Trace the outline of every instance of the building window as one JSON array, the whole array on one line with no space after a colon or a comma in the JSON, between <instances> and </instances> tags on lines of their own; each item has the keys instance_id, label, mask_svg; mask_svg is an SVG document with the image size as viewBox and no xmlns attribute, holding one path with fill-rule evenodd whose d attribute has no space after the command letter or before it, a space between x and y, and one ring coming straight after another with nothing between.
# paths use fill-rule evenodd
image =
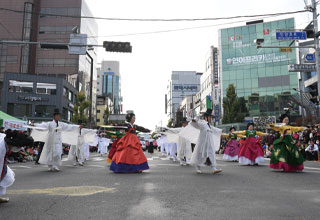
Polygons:
<instances>
[{"instance_id":1,"label":"building window","mask_svg":"<svg viewBox=\"0 0 320 220\"><path fill-rule=\"evenodd\" d=\"M24 116L28 117L32 117L32 105L30 104L24 104L8 103L7 108L7 113L10 115L18 117L24 117Z\"/></svg>"},{"instance_id":2,"label":"building window","mask_svg":"<svg viewBox=\"0 0 320 220\"><path fill-rule=\"evenodd\" d=\"M44 83L37 83L37 94L41 94L56 95L56 84Z\"/></svg>"},{"instance_id":3,"label":"building window","mask_svg":"<svg viewBox=\"0 0 320 220\"><path fill-rule=\"evenodd\" d=\"M39 34L66 34L71 33L74 26L40 26L39 29Z\"/></svg>"},{"instance_id":4,"label":"building window","mask_svg":"<svg viewBox=\"0 0 320 220\"><path fill-rule=\"evenodd\" d=\"M9 80L9 92L24 93L33 93L33 82L28 82L13 80Z\"/></svg>"},{"instance_id":5,"label":"building window","mask_svg":"<svg viewBox=\"0 0 320 220\"><path fill-rule=\"evenodd\" d=\"M100 119L98 119L95 121L100 122Z\"/></svg>"},{"instance_id":6,"label":"building window","mask_svg":"<svg viewBox=\"0 0 320 220\"><path fill-rule=\"evenodd\" d=\"M55 106L45 105L36 105L35 108L35 117L51 118L53 115L53 111L54 113Z\"/></svg>"},{"instance_id":7,"label":"building window","mask_svg":"<svg viewBox=\"0 0 320 220\"><path fill-rule=\"evenodd\" d=\"M70 123L73 119L73 112L69 110L68 113L68 120Z\"/></svg>"},{"instance_id":8,"label":"building window","mask_svg":"<svg viewBox=\"0 0 320 220\"><path fill-rule=\"evenodd\" d=\"M65 86L63 89L63 97L68 98L68 90Z\"/></svg>"},{"instance_id":9,"label":"building window","mask_svg":"<svg viewBox=\"0 0 320 220\"><path fill-rule=\"evenodd\" d=\"M100 110L97 110L97 113L100 113Z\"/></svg>"},{"instance_id":10,"label":"building window","mask_svg":"<svg viewBox=\"0 0 320 220\"><path fill-rule=\"evenodd\" d=\"M74 101L74 97L72 91L69 91L68 96L68 100L72 102Z\"/></svg>"},{"instance_id":11,"label":"building window","mask_svg":"<svg viewBox=\"0 0 320 220\"><path fill-rule=\"evenodd\" d=\"M81 14L81 9L79 8L41 8L40 13L40 18L46 17L50 17L50 18L55 17L57 17L52 15L61 15L76 16L80 16Z\"/></svg>"},{"instance_id":12,"label":"building window","mask_svg":"<svg viewBox=\"0 0 320 220\"><path fill-rule=\"evenodd\" d=\"M44 66L61 67L69 67L67 66L73 67L78 65L78 59L43 59L41 58L37 60L37 64L40 66Z\"/></svg>"},{"instance_id":13,"label":"building window","mask_svg":"<svg viewBox=\"0 0 320 220\"><path fill-rule=\"evenodd\" d=\"M62 117L64 120L68 120L68 109L64 108L63 107L62 113Z\"/></svg>"}]
</instances>

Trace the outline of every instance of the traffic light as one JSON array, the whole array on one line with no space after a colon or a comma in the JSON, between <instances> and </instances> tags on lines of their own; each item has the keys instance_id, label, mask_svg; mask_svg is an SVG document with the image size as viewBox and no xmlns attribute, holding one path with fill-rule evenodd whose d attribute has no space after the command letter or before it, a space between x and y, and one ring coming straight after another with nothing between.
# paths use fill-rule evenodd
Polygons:
<instances>
[{"instance_id":1,"label":"traffic light","mask_svg":"<svg viewBox=\"0 0 320 220\"><path fill-rule=\"evenodd\" d=\"M41 48L46 49L63 49L68 50L68 45L65 43L57 44L59 43L55 44L45 43L41 43L40 46Z\"/></svg>"},{"instance_id":2,"label":"traffic light","mask_svg":"<svg viewBox=\"0 0 320 220\"><path fill-rule=\"evenodd\" d=\"M130 42L118 42L108 41L104 41L103 43L103 47L104 47L106 51L112 52L116 52L131 53L132 51L132 45L131 47Z\"/></svg>"},{"instance_id":3,"label":"traffic light","mask_svg":"<svg viewBox=\"0 0 320 220\"><path fill-rule=\"evenodd\" d=\"M314 38L315 36L313 35L315 35L314 31L314 27L313 22L310 22L307 27L302 31L305 31L307 34L307 38Z\"/></svg>"}]
</instances>

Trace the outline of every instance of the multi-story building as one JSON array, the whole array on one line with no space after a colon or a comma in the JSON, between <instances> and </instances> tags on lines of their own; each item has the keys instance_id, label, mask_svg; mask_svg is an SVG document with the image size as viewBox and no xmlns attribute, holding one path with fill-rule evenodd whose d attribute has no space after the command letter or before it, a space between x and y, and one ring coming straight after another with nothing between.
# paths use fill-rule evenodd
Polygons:
<instances>
[{"instance_id":1,"label":"multi-story building","mask_svg":"<svg viewBox=\"0 0 320 220\"><path fill-rule=\"evenodd\" d=\"M257 49L254 40L264 38L264 45L287 47L292 41L277 41L276 36L276 30L290 30L295 29L294 18L286 19L263 23L262 21L248 23L244 26L223 29L219 30L220 72L221 73L222 97L225 98L227 89L230 84L234 84L238 97L242 97L245 102L250 117L257 116L277 116L282 113L290 101L290 97L297 93L293 88L298 88L298 82L297 73L288 72L288 65L296 63L296 50L285 50L284 52L279 48L261 48Z\"/></svg>"},{"instance_id":2,"label":"multi-story building","mask_svg":"<svg viewBox=\"0 0 320 220\"><path fill-rule=\"evenodd\" d=\"M208 108L214 110L214 114L215 118L214 120L217 124L220 120L221 104L221 87L219 70L218 61L218 48L211 46L209 52L207 53L205 66L205 70L203 74L200 79L201 104L201 112L205 112Z\"/></svg>"},{"instance_id":3,"label":"multi-story building","mask_svg":"<svg viewBox=\"0 0 320 220\"><path fill-rule=\"evenodd\" d=\"M32 74L10 73L6 72L3 83L2 94L7 94L2 97L2 101L3 111L20 118L24 118L35 121L43 121L52 120L52 115L56 107L62 110L62 120L67 121L72 121L73 115L69 108L73 109L76 99L77 90L71 84L61 77L47 76Z\"/></svg>"},{"instance_id":4,"label":"multi-story building","mask_svg":"<svg viewBox=\"0 0 320 220\"><path fill-rule=\"evenodd\" d=\"M1 11L0 40L7 40L41 42L66 43L70 42L70 34L76 30L80 33L84 33L90 36L97 36L97 23L92 19L83 19L80 15L93 16L88 8L85 0L2 0L0 3L0 8L10 9L11 11ZM5 72L16 73L24 73L64 78L74 87L79 91L87 91L90 86L90 69L91 61L87 55L77 55L69 54L69 51L65 49L48 49L37 45L21 44L0 44L0 54L1 58L0 69L0 82L1 88ZM96 78L96 73L95 69L97 59L95 51L88 51L88 53L93 59L93 70L94 78ZM93 38L88 38L88 43L97 44L97 39ZM71 106L66 110L73 113L73 109ZM95 105L93 104L93 112L95 112ZM89 96L89 92L85 93Z\"/></svg>"},{"instance_id":5,"label":"multi-story building","mask_svg":"<svg viewBox=\"0 0 320 220\"><path fill-rule=\"evenodd\" d=\"M174 124L177 123L176 117L177 111L179 108L181 102L184 98L186 96L195 96L200 90L200 78L202 74L203 73L198 73L194 71L172 71L171 78L168 83L167 89L166 100L166 109L169 120L173 120Z\"/></svg>"},{"instance_id":6,"label":"multi-story building","mask_svg":"<svg viewBox=\"0 0 320 220\"><path fill-rule=\"evenodd\" d=\"M101 66L98 70L97 81L97 95L107 97L111 100L113 104L113 108L111 111L115 114L120 114L122 111L122 106L121 87L120 66L119 62L117 61L102 61Z\"/></svg>"},{"instance_id":7,"label":"multi-story building","mask_svg":"<svg viewBox=\"0 0 320 220\"><path fill-rule=\"evenodd\" d=\"M111 99L107 97L103 96L97 96L96 114L96 118L97 126L106 125L107 123L107 114L113 114L112 107L113 109L113 104Z\"/></svg>"}]
</instances>

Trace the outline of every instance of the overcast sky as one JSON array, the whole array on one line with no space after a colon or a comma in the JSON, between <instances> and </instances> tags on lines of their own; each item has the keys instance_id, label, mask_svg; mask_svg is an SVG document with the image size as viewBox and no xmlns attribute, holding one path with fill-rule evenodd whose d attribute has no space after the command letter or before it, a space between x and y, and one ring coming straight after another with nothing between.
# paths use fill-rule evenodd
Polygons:
<instances>
[{"instance_id":1,"label":"overcast sky","mask_svg":"<svg viewBox=\"0 0 320 220\"><path fill-rule=\"evenodd\" d=\"M136 124L152 129L162 121L163 125L167 125L167 119L164 113L164 98L171 71L177 71L181 70L203 72L204 68L206 55L211 45L218 46L218 30L225 27L240 26L244 25L246 20L259 20L250 18L235 20L206 21L190 22L144 22L122 21L108 21L98 20L99 28L99 43L105 40L114 41L129 41L133 47L133 53L129 54L123 53L106 53L102 48L99 52L99 63L103 60L115 60L120 61L120 71L122 79L122 91L124 110L134 110L137 118ZM86 0L94 16L116 18L199 18L228 17L238 15L245 15L262 14L303 10L305 6L305 0L196 0L97 0ZM292 17L296 17L296 28L304 28L312 18L311 12L297 15L283 16L263 19L269 21ZM111 35L121 35L166 30L179 29L203 26L211 26L211 27L164 33L129 36L121 36L107 37ZM244 22L230 24L225 24L239 20Z\"/></svg>"}]
</instances>

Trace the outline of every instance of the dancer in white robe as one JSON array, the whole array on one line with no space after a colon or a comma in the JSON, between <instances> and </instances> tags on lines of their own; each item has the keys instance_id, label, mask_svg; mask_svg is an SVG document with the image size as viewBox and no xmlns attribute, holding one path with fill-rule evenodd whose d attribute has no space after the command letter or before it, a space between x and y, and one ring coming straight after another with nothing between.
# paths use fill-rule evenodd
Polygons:
<instances>
[{"instance_id":1,"label":"dancer in white robe","mask_svg":"<svg viewBox=\"0 0 320 220\"><path fill-rule=\"evenodd\" d=\"M73 161L73 165L76 166L78 162L79 165L82 166L84 165L85 159L85 145L87 145L87 150L89 149L88 145L89 146L88 142L94 142L95 135L97 131L98 130L87 129L83 128L79 128L78 134L77 141L76 145L72 145L68 156L68 160ZM65 143L68 143L68 139L64 141L65 138L64 137L69 136L69 132L65 132L63 139L64 144Z\"/></svg>"},{"instance_id":2,"label":"dancer in white robe","mask_svg":"<svg viewBox=\"0 0 320 220\"><path fill-rule=\"evenodd\" d=\"M35 124L36 127L42 128L46 130L47 134L44 142L45 142L44 148L39 161L40 163L49 165L48 166L48 170L51 171L60 171L59 166L61 165L62 145L62 138L61 136L62 132L67 131L71 132L72 131L76 133L76 135L79 130L80 125L70 125L59 121L60 119L60 114L59 109L55 109L54 112L54 120L50 122L44 122L40 124Z\"/></svg>"},{"instance_id":3,"label":"dancer in white robe","mask_svg":"<svg viewBox=\"0 0 320 220\"><path fill-rule=\"evenodd\" d=\"M178 141L177 145L178 147L177 152L177 156L180 162L180 165L183 166L187 165L188 162L189 164L192 155L191 142L178 134L188 125L188 122L186 118L184 118L182 122L182 127L178 128L168 128L169 131L172 132L178 136Z\"/></svg>"},{"instance_id":4,"label":"dancer in white robe","mask_svg":"<svg viewBox=\"0 0 320 220\"><path fill-rule=\"evenodd\" d=\"M212 118L212 110L209 109L204 115L204 120L193 120L184 130L184 131L180 133L184 138L189 139L192 143L193 137L197 134L188 126L192 126L200 131L200 133L198 136L195 148L191 158L191 164L196 166L196 170L198 174L202 173L201 166L207 165L211 166L212 174L220 173L222 170L216 168L216 159L215 152L220 146L220 142L222 130L214 127L210 125Z\"/></svg>"},{"instance_id":5,"label":"dancer in white robe","mask_svg":"<svg viewBox=\"0 0 320 220\"><path fill-rule=\"evenodd\" d=\"M110 143L110 139L103 137L102 137L101 133L98 140L98 151L101 156L103 156L103 155L108 153L108 147Z\"/></svg>"}]
</instances>

